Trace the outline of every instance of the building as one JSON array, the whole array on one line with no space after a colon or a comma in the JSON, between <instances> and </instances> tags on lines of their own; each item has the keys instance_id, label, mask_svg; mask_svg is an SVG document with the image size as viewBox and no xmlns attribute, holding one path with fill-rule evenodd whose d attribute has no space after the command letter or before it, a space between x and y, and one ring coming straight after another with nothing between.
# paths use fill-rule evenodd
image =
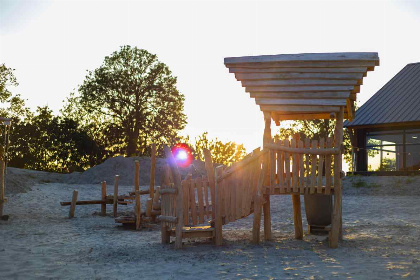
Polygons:
<instances>
[{"instance_id":1,"label":"building","mask_svg":"<svg viewBox=\"0 0 420 280\"><path fill-rule=\"evenodd\" d=\"M346 121L344 125L349 133L353 148L353 157L355 169L355 174L399 175L420 174L420 63L413 63L407 65L364 104L359 108L353 121Z\"/></svg>"}]
</instances>

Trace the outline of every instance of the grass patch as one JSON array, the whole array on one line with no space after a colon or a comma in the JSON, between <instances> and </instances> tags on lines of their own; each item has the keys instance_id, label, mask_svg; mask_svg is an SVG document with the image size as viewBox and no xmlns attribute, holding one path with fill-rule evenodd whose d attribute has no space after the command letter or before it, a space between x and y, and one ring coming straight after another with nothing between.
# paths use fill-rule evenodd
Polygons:
<instances>
[{"instance_id":1,"label":"grass patch","mask_svg":"<svg viewBox=\"0 0 420 280\"><path fill-rule=\"evenodd\" d=\"M356 180L352 181L352 185L350 185L354 188L379 188L380 186L379 184L375 183L369 183L369 185L366 181L362 180L358 179L360 180Z\"/></svg>"}]
</instances>

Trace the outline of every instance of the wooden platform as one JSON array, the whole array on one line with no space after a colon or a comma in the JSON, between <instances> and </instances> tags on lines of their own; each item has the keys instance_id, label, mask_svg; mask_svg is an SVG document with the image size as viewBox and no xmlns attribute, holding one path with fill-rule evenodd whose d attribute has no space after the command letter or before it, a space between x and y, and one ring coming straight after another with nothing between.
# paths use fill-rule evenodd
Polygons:
<instances>
[{"instance_id":1,"label":"wooden platform","mask_svg":"<svg viewBox=\"0 0 420 280\"><path fill-rule=\"evenodd\" d=\"M201 226L197 227L183 227L182 234L182 238L213 238L214 236L214 228L210 226ZM171 229L170 234L171 236L175 237L175 228Z\"/></svg>"}]
</instances>

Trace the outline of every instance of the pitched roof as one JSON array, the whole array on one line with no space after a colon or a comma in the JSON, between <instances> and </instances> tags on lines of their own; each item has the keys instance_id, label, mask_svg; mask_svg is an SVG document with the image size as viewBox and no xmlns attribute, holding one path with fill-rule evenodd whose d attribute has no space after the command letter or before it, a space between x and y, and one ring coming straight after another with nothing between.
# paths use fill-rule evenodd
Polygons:
<instances>
[{"instance_id":1,"label":"pitched roof","mask_svg":"<svg viewBox=\"0 0 420 280\"><path fill-rule=\"evenodd\" d=\"M345 127L350 127L370 125L375 125L393 123L399 123L420 121L420 63L413 63L407 65L356 111L356 116L352 122L346 121L344 124Z\"/></svg>"},{"instance_id":2,"label":"pitched roof","mask_svg":"<svg viewBox=\"0 0 420 280\"><path fill-rule=\"evenodd\" d=\"M326 119L331 118L331 113L340 111L340 107L345 107L345 116L352 117L354 110L354 101L362 83L367 71L373 71L375 66L379 65L379 58L377 53L321 53L269 55L225 58L224 62L230 73L234 73L236 78L255 101L262 111L269 114L278 125L280 120L313 119Z\"/></svg>"}]
</instances>

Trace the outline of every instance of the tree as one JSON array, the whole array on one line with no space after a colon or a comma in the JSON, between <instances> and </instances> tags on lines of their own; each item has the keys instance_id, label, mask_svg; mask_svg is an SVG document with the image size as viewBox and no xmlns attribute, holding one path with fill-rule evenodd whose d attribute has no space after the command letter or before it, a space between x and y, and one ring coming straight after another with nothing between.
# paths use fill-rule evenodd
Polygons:
<instances>
[{"instance_id":1,"label":"tree","mask_svg":"<svg viewBox=\"0 0 420 280\"><path fill-rule=\"evenodd\" d=\"M211 151L212 157L213 162L227 165L238 161L242 159L246 155L246 151L243 144L238 144L231 142L224 143L217 138L213 140L208 139L208 132L205 132L201 135L195 139L195 143L191 146L193 147L196 158L204 161L204 149L208 149Z\"/></svg>"},{"instance_id":2,"label":"tree","mask_svg":"<svg viewBox=\"0 0 420 280\"><path fill-rule=\"evenodd\" d=\"M167 65L158 60L157 56L137 47L124 46L110 56L105 57L103 64L93 71L89 71L83 83L78 90L79 96L73 96L72 106L77 105L77 114L85 115L85 118L99 120L103 123L102 128L104 133L108 132L113 139L114 150L122 152L121 148L125 148L125 154L129 156L133 155L139 150L144 150L153 142L172 142L180 130L184 128L186 123L186 117L183 111L184 97L176 87L177 78L173 76Z\"/></svg>"}]
</instances>

